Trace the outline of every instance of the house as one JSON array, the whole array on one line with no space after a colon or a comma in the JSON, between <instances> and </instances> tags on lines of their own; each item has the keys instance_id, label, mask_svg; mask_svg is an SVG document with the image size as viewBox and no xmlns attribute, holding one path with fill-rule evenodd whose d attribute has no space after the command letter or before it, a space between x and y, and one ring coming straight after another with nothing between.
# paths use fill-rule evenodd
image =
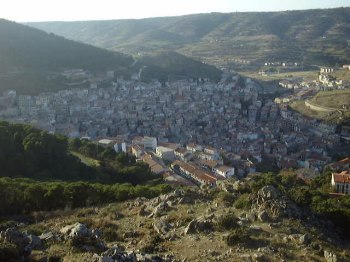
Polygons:
<instances>
[{"instance_id":1,"label":"house","mask_svg":"<svg viewBox=\"0 0 350 262\"><path fill-rule=\"evenodd\" d=\"M234 168L229 166L223 165L221 166L216 167L215 166L214 171L216 174L225 178L228 178L234 175Z\"/></svg>"},{"instance_id":2,"label":"house","mask_svg":"<svg viewBox=\"0 0 350 262\"><path fill-rule=\"evenodd\" d=\"M125 153L127 152L126 147L126 143L124 141L120 140L116 140L114 146L113 145L115 152L119 153L123 152Z\"/></svg>"},{"instance_id":3,"label":"house","mask_svg":"<svg viewBox=\"0 0 350 262\"><path fill-rule=\"evenodd\" d=\"M203 147L199 145L197 145L193 143L188 143L190 144L187 144L186 148L187 150L192 152L193 153L198 151L202 151L203 149Z\"/></svg>"},{"instance_id":4,"label":"house","mask_svg":"<svg viewBox=\"0 0 350 262\"><path fill-rule=\"evenodd\" d=\"M184 148L179 148L174 151L176 157L180 158L182 160L187 160L189 155L191 155L191 152L187 150Z\"/></svg>"},{"instance_id":5,"label":"house","mask_svg":"<svg viewBox=\"0 0 350 262\"><path fill-rule=\"evenodd\" d=\"M148 154L146 154L142 156L142 161L147 164L150 168L152 172L152 173L157 174L162 174L168 171L167 170L167 169L160 164L152 158L152 156Z\"/></svg>"},{"instance_id":6,"label":"house","mask_svg":"<svg viewBox=\"0 0 350 262\"><path fill-rule=\"evenodd\" d=\"M174 150L166 147L161 146L157 146L159 147L156 147L156 155L161 158L165 160L173 161L175 157Z\"/></svg>"},{"instance_id":7,"label":"house","mask_svg":"<svg viewBox=\"0 0 350 262\"><path fill-rule=\"evenodd\" d=\"M144 152L144 150L138 145L134 145L131 147L132 153L137 159L139 159Z\"/></svg>"},{"instance_id":8,"label":"house","mask_svg":"<svg viewBox=\"0 0 350 262\"><path fill-rule=\"evenodd\" d=\"M151 137L145 136L142 141L143 145L145 149L154 150L156 149L157 145L157 138L153 137Z\"/></svg>"},{"instance_id":9,"label":"house","mask_svg":"<svg viewBox=\"0 0 350 262\"><path fill-rule=\"evenodd\" d=\"M213 171L215 167L217 167L219 165L218 161L212 160L199 160L198 165L205 169L207 169Z\"/></svg>"},{"instance_id":10,"label":"house","mask_svg":"<svg viewBox=\"0 0 350 262\"><path fill-rule=\"evenodd\" d=\"M350 194L350 170L349 170L338 173L332 173L332 177L331 182L332 186L335 188L337 193L346 194Z\"/></svg>"},{"instance_id":11,"label":"house","mask_svg":"<svg viewBox=\"0 0 350 262\"><path fill-rule=\"evenodd\" d=\"M332 163L327 166L328 167L332 170L335 171L339 171L337 172L348 169L350 168L350 157L348 157L346 158L341 160L337 162Z\"/></svg>"}]
</instances>

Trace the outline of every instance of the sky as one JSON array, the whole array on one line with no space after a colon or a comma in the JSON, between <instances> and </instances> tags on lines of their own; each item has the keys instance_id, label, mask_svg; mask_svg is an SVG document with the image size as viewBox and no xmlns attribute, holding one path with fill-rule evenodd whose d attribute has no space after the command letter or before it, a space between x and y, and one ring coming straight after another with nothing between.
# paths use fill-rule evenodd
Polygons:
<instances>
[{"instance_id":1,"label":"sky","mask_svg":"<svg viewBox=\"0 0 350 262\"><path fill-rule=\"evenodd\" d=\"M55 21L101 20L118 19L135 19L153 17L174 16L199 13L222 12L265 11L277 11L307 9L345 7L350 7L350 0L97 0L1 0L0 17L9 20L20 22Z\"/></svg>"}]
</instances>

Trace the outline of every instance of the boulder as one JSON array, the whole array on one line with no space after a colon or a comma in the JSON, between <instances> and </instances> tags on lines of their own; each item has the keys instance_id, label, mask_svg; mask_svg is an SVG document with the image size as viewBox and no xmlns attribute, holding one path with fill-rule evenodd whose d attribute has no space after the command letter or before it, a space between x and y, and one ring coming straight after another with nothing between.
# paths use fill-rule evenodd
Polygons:
<instances>
[{"instance_id":1,"label":"boulder","mask_svg":"<svg viewBox=\"0 0 350 262\"><path fill-rule=\"evenodd\" d=\"M18 253L21 257L26 257L30 255L31 254L31 250L30 239L24 234L20 232L17 228L13 227L0 232L0 239L2 242L12 244L16 246Z\"/></svg>"},{"instance_id":2,"label":"boulder","mask_svg":"<svg viewBox=\"0 0 350 262\"><path fill-rule=\"evenodd\" d=\"M64 226L60 231L60 233L64 234L67 238L74 238L91 237L92 235L92 234L91 230L87 228L87 226L81 223L75 223L75 224Z\"/></svg>"},{"instance_id":3,"label":"boulder","mask_svg":"<svg viewBox=\"0 0 350 262\"><path fill-rule=\"evenodd\" d=\"M171 228L170 224L164 220L155 220L153 224L155 230L158 234L165 235L168 233Z\"/></svg>"},{"instance_id":4,"label":"boulder","mask_svg":"<svg viewBox=\"0 0 350 262\"><path fill-rule=\"evenodd\" d=\"M184 232L185 235L198 233L201 232L209 231L213 229L213 224L214 226L213 220L214 216L208 216L210 217L203 216L205 217L198 218L191 221L189 223L185 229Z\"/></svg>"},{"instance_id":5,"label":"boulder","mask_svg":"<svg viewBox=\"0 0 350 262\"><path fill-rule=\"evenodd\" d=\"M39 236L40 240L46 241L50 241L50 240L54 239L55 235L51 232L46 232L48 233L43 233Z\"/></svg>"},{"instance_id":6,"label":"boulder","mask_svg":"<svg viewBox=\"0 0 350 262\"><path fill-rule=\"evenodd\" d=\"M41 249L43 247L42 242L42 240L37 236L32 234L28 234L30 235L27 235L27 237L29 241L29 245L32 250L35 249Z\"/></svg>"}]
</instances>

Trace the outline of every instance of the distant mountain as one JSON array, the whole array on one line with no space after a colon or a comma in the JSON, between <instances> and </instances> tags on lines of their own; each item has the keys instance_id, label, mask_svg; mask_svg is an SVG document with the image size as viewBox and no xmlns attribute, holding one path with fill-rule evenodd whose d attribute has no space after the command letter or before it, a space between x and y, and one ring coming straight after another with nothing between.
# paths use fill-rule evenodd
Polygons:
<instances>
[{"instance_id":1,"label":"distant mountain","mask_svg":"<svg viewBox=\"0 0 350 262\"><path fill-rule=\"evenodd\" d=\"M134 20L91 21L87 22L52 22L32 23L28 25L50 32L100 47L132 54L140 52L149 52L162 50L179 52L192 57L200 58L211 63L221 63L238 59L245 59L254 62L260 62L277 60L302 62L310 64L321 64L350 63L350 8L338 8L334 9L295 11L252 13L230 13L226 14L218 13L190 15L177 17L157 18Z\"/></svg>"},{"instance_id":2,"label":"distant mountain","mask_svg":"<svg viewBox=\"0 0 350 262\"><path fill-rule=\"evenodd\" d=\"M66 69L81 69L88 70L93 73L105 73L107 69L116 71L118 75L123 75L127 78L133 74L139 72L142 66L148 67L148 71L153 68L152 77L158 79L158 73L153 65L155 61L148 65L145 61L142 63L136 63L132 56L113 51L103 49L66 39L61 36L35 29L31 27L0 19L0 92L10 89L15 89L18 93L33 94L45 91L54 91L67 88L67 81L56 75ZM219 71L211 66L206 65L181 56L181 59L176 60L178 64L168 63L158 67L160 75L172 76L174 74L184 77L202 77L213 74L210 72L216 72L213 78L218 79ZM164 34L164 42L176 37ZM146 41L148 36L138 35L139 41ZM153 32L152 37L163 35L163 33ZM174 68L179 68L179 65L184 73L174 70ZM173 52L174 56L180 57ZM124 32L127 34L128 30Z\"/></svg>"},{"instance_id":3,"label":"distant mountain","mask_svg":"<svg viewBox=\"0 0 350 262\"><path fill-rule=\"evenodd\" d=\"M80 68L96 72L107 70L116 70L129 67L134 61L131 56L115 52L105 50L92 46L65 39L63 37L41 31L27 26L4 20L0 20L0 91L7 89L15 89L20 93L34 93L40 91L50 91L65 88L60 82L48 81L47 77L49 73L60 72L66 69L73 69Z\"/></svg>"}]
</instances>

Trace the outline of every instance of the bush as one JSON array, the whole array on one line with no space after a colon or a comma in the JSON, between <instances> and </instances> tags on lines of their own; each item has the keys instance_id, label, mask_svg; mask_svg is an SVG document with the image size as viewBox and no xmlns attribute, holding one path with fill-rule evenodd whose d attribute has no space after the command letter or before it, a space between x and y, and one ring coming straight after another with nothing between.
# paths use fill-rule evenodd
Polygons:
<instances>
[{"instance_id":1,"label":"bush","mask_svg":"<svg viewBox=\"0 0 350 262\"><path fill-rule=\"evenodd\" d=\"M225 240L227 245L232 246L237 244L241 244L246 245L248 241L252 240L251 239L249 234L248 229L244 228L238 228L234 230L230 232L230 233L226 238Z\"/></svg>"},{"instance_id":2,"label":"bush","mask_svg":"<svg viewBox=\"0 0 350 262\"><path fill-rule=\"evenodd\" d=\"M226 192L221 191L221 192L218 193L217 198L218 202L222 203L226 206L231 206L234 201L234 197L233 194Z\"/></svg>"},{"instance_id":3,"label":"bush","mask_svg":"<svg viewBox=\"0 0 350 262\"><path fill-rule=\"evenodd\" d=\"M237 219L233 214L229 214L227 215L221 216L216 223L216 228L219 230L230 230L236 228L237 228L238 224L237 223Z\"/></svg>"},{"instance_id":4,"label":"bush","mask_svg":"<svg viewBox=\"0 0 350 262\"><path fill-rule=\"evenodd\" d=\"M249 198L249 194L247 193L243 194L235 201L235 204L234 204L237 209L244 209L246 210L250 208L251 204L251 200Z\"/></svg>"}]
</instances>

